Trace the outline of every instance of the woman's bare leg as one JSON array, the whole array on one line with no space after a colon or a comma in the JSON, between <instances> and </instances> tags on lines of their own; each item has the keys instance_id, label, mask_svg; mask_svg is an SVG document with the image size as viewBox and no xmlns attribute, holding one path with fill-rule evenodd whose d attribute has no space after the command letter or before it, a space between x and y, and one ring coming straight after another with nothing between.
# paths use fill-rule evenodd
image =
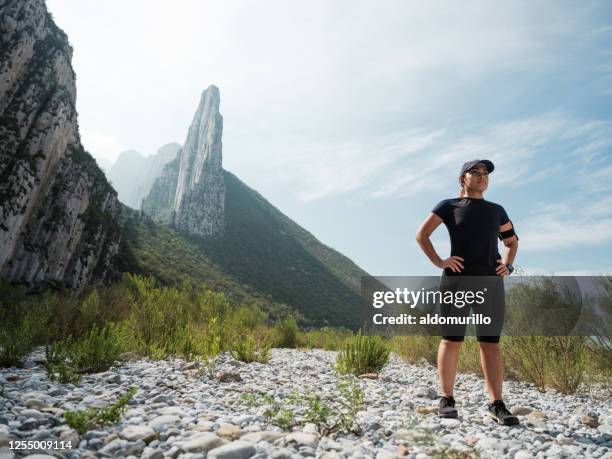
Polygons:
<instances>
[{"instance_id":1,"label":"woman's bare leg","mask_svg":"<svg viewBox=\"0 0 612 459\"><path fill-rule=\"evenodd\" d=\"M503 373L503 365L499 343L493 343L479 342L481 363L485 378L485 382L489 397L491 402L502 399Z\"/></svg>"},{"instance_id":2,"label":"woman's bare leg","mask_svg":"<svg viewBox=\"0 0 612 459\"><path fill-rule=\"evenodd\" d=\"M437 364L439 376L442 395L446 397L453 396L453 392L458 363L459 351L461 344L461 342L450 341L442 339L439 346L437 358Z\"/></svg>"}]
</instances>

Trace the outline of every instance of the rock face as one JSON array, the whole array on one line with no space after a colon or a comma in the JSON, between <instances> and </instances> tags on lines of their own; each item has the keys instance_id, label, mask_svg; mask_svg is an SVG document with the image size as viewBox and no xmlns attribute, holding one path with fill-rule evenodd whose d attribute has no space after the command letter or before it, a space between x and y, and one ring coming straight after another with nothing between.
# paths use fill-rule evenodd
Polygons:
<instances>
[{"instance_id":1,"label":"rock face","mask_svg":"<svg viewBox=\"0 0 612 459\"><path fill-rule=\"evenodd\" d=\"M212 85L202 93L200 103L188 132L187 138L175 161L168 163L154 184L149 195L143 202L142 210L157 220L187 232L202 236L218 236L223 234L224 224L225 188L222 170L222 117L219 112L220 97L218 88Z\"/></svg>"},{"instance_id":2,"label":"rock face","mask_svg":"<svg viewBox=\"0 0 612 459\"><path fill-rule=\"evenodd\" d=\"M78 290L92 281L103 281L113 275L112 261L119 248L121 208L114 191L93 159L81 146L77 123L75 75L71 65L72 49L64 32L57 27L47 11L43 0L0 0L0 273L5 279L33 284L55 282L68 285Z\"/></svg>"},{"instance_id":3,"label":"rock face","mask_svg":"<svg viewBox=\"0 0 612 459\"><path fill-rule=\"evenodd\" d=\"M121 153L110 169L107 175L113 186L117 191L119 199L122 203L127 205L135 209L140 209L143 198L148 195L155 180L161 175L163 167L169 162L176 158L177 154L181 147L178 143L170 143L163 146L153 155L145 156L134 150L125 151Z\"/></svg>"}]
</instances>

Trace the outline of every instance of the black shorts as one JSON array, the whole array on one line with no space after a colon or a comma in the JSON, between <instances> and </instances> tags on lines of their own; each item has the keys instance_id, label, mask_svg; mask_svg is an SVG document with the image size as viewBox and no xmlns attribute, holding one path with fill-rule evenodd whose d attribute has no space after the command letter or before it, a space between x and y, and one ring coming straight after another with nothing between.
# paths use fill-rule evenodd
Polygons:
<instances>
[{"instance_id":1,"label":"black shorts","mask_svg":"<svg viewBox=\"0 0 612 459\"><path fill-rule=\"evenodd\" d=\"M448 298L449 292L453 295L454 302L443 301L439 306L439 312L440 316L452 322L440 325L443 339L456 342L464 341L468 318L473 321L478 342L499 343L505 316L505 297L503 276L448 276L444 273L439 286L444 298Z\"/></svg>"}]
</instances>

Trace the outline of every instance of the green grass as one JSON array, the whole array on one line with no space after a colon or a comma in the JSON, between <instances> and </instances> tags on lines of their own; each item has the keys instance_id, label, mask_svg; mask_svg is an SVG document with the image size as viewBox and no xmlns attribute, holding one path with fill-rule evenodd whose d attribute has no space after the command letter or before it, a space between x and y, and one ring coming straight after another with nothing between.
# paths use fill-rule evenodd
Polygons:
<instances>
[{"instance_id":1,"label":"green grass","mask_svg":"<svg viewBox=\"0 0 612 459\"><path fill-rule=\"evenodd\" d=\"M118 423L127 409L127 405L138 389L134 387L129 390L114 403L106 407L100 408L94 407L79 411L67 411L64 415L67 424L81 434L94 429L101 428L107 425Z\"/></svg>"},{"instance_id":2,"label":"green grass","mask_svg":"<svg viewBox=\"0 0 612 459\"><path fill-rule=\"evenodd\" d=\"M243 393L240 398L241 402L250 408L261 408L261 411L267 422L284 430L289 430L294 426L302 426L307 423L313 423L321 435L344 432L361 433L361 429L356 421L358 413L364 408L364 393L355 377L349 376L343 376L337 379L333 393L331 397L324 398L313 388L308 388L299 392L295 390L289 395L284 397L274 396L269 394Z\"/></svg>"},{"instance_id":3,"label":"green grass","mask_svg":"<svg viewBox=\"0 0 612 459\"><path fill-rule=\"evenodd\" d=\"M390 352L390 348L386 342L379 336L369 336L363 335L360 330L357 334L347 338L337 357L337 369L342 373L347 373L357 375L380 372L388 360Z\"/></svg>"}]
</instances>

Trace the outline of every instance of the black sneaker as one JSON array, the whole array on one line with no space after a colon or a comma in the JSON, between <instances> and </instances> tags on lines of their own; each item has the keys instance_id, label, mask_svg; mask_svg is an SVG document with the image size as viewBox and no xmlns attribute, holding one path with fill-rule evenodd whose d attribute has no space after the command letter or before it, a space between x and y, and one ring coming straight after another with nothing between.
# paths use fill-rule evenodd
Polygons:
<instances>
[{"instance_id":1,"label":"black sneaker","mask_svg":"<svg viewBox=\"0 0 612 459\"><path fill-rule=\"evenodd\" d=\"M520 424L518 418L511 413L506 407L502 400L495 400L493 403L489 404L487 412L490 417L500 424L508 426Z\"/></svg>"},{"instance_id":2,"label":"black sneaker","mask_svg":"<svg viewBox=\"0 0 612 459\"><path fill-rule=\"evenodd\" d=\"M442 396L439 401L438 414L439 417L448 418L456 418L458 415L457 409L455 409L455 400L452 396L448 397Z\"/></svg>"}]
</instances>

